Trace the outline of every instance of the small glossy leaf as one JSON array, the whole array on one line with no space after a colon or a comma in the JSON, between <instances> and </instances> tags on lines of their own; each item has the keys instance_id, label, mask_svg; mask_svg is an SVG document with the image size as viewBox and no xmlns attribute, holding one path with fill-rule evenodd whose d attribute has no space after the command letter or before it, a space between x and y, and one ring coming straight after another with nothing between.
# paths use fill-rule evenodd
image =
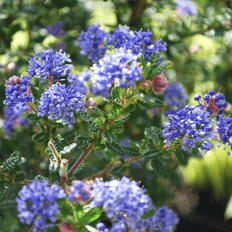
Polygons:
<instances>
[{"instance_id":1,"label":"small glossy leaf","mask_svg":"<svg viewBox=\"0 0 232 232\"><path fill-rule=\"evenodd\" d=\"M156 214L156 211L153 209L152 209L148 212L144 212L143 217L142 215L141 219L148 219L152 217Z\"/></svg>"},{"instance_id":2,"label":"small glossy leaf","mask_svg":"<svg viewBox=\"0 0 232 232\"><path fill-rule=\"evenodd\" d=\"M43 142L47 140L45 139L48 139L47 133L46 135L45 132L40 132L38 133L37 133L32 136L32 140L35 142Z\"/></svg>"},{"instance_id":3,"label":"small glossy leaf","mask_svg":"<svg viewBox=\"0 0 232 232\"><path fill-rule=\"evenodd\" d=\"M153 159L151 163L152 166L154 170L157 174L158 175L162 177L167 178L168 176L167 168L166 167L162 162L160 159Z\"/></svg>"}]
</instances>

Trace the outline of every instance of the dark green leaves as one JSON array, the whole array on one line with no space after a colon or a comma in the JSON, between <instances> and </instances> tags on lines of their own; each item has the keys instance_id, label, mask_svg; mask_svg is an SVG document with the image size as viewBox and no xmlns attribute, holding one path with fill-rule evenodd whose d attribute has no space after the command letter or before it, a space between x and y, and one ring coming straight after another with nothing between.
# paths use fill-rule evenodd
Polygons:
<instances>
[{"instance_id":1,"label":"dark green leaves","mask_svg":"<svg viewBox=\"0 0 232 232\"><path fill-rule=\"evenodd\" d=\"M110 142L112 143L106 142L106 146L108 149L110 151L116 154L116 155L120 155L121 156L125 155L120 145L119 145L115 142Z\"/></svg>"},{"instance_id":2,"label":"dark green leaves","mask_svg":"<svg viewBox=\"0 0 232 232\"><path fill-rule=\"evenodd\" d=\"M162 108L163 106L163 102L157 98L154 97L149 95L144 95L143 99L146 104L147 104L148 108Z\"/></svg>"},{"instance_id":3,"label":"dark green leaves","mask_svg":"<svg viewBox=\"0 0 232 232\"><path fill-rule=\"evenodd\" d=\"M125 123L125 122L129 121L130 117L130 114L129 114L125 116L124 117L114 121L114 125L121 124Z\"/></svg>"},{"instance_id":4,"label":"dark green leaves","mask_svg":"<svg viewBox=\"0 0 232 232\"><path fill-rule=\"evenodd\" d=\"M33 113L29 113L26 115L26 119L33 121L37 121L41 119L36 115L38 114Z\"/></svg>"},{"instance_id":5,"label":"dark green leaves","mask_svg":"<svg viewBox=\"0 0 232 232\"><path fill-rule=\"evenodd\" d=\"M122 114L126 115L134 111L135 109L135 108L134 104L129 104L124 110L122 113Z\"/></svg>"},{"instance_id":6,"label":"dark green leaves","mask_svg":"<svg viewBox=\"0 0 232 232\"><path fill-rule=\"evenodd\" d=\"M96 123L94 118L88 113L84 111L80 111L79 114L81 119L84 121L88 122L90 125L91 130L94 131L94 132L98 130L98 128L97 123Z\"/></svg>"},{"instance_id":7,"label":"dark green leaves","mask_svg":"<svg viewBox=\"0 0 232 232\"><path fill-rule=\"evenodd\" d=\"M89 144L93 142L93 139L90 137L79 135L78 134L75 138L75 141L78 147L82 148L82 149L87 147Z\"/></svg>"},{"instance_id":8,"label":"dark green leaves","mask_svg":"<svg viewBox=\"0 0 232 232\"><path fill-rule=\"evenodd\" d=\"M121 96L121 88L120 90L119 86L115 86L117 87L113 87L111 91L111 96L113 100L120 100Z\"/></svg>"},{"instance_id":9,"label":"dark green leaves","mask_svg":"<svg viewBox=\"0 0 232 232\"><path fill-rule=\"evenodd\" d=\"M38 133L37 133L32 136L32 140L35 142L44 142L48 139L48 135L44 132L40 132Z\"/></svg>"},{"instance_id":10,"label":"dark green leaves","mask_svg":"<svg viewBox=\"0 0 232 232\"><path fill-rule=\"evenodd\" d=\"M161 155L162 157L162 153L158 150L160 149L151 149L146 151L145 151L143 155L145 157L143 158L150 159L156 159L160 157Z\"/></svg>"},{"instance_id":11,"label":"dark green leaves","mask_svg":"<svg viewBox=\"0 0 232 232\"><path fill-rule=\"evenodd\" d=\"M110 128L110 131L114 132L118 132L124 129L124 127L120 124L116 125L112 125Z\"/></svg>"},{"instance_id":12,"label":"dark green leaves","mask_svg":"<svg viewBox=\"0 0 232 232\"><path fill-rule=\"evenodd\" d=\"M152 166L157 175L161 176L162 177L167 178L168 176L167 168L166 167L160 159L153 159L151 163Z\"/></svg>"},{"instance_id":13,"label":"dark green leaves","mask_svg":"<svg viewBox=\"0 0 232 232\"><path fill-rule=\"evenodd\" d=\"M32 86L31 88L32 94L35 100L38 100L41 96L41 91L40 93L39 88Z\"/></svg>"},{"instance_id":14,"label":"dark green leaves","mask_svg":"<svg viewBox=\"0 0 232 232\"><path fill-rule=\"evenodd\" d=\"M145 128L144 133L147 138L153 140L154 142L158 142L160 139L162 135L161 136L162 130L154 126L150 128Z\"/></svg>"},{"instance_id":15,"label":"dark green leaves","mask_svg":"<svg viewBox=\"0 0 232 232\"><path fill-rule=\"evenodd\" d=\"M3 167L2 171L5 172L9 172L14 169L17 164L21 159L19 152L15 151L15 152L11 154L9 158L4 162L3 163Z\"/></svg>"},{"instance_id":16,"label":"dark green leaves","mask_svg":"<svg viewBox=\"0 0 232 232\"><path fill-rule=\"evenodd\" d=\"M188 157L185 155L188 155L184 153L184 150L183 152L180 148L179 150L176 150L175 153L176 158L180 163L182 165L187 165L188 161Z\"/></svg>"}]
</instances>

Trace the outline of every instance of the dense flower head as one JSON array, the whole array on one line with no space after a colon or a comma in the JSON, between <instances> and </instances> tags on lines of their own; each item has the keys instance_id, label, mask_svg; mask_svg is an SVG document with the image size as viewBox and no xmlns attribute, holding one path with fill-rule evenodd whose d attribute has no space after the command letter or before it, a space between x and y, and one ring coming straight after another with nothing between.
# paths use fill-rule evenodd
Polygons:
<instances>
[{"instance_id":1,"label":"dense flower head","mask_svg":"<svg viewBox=\"0 0 232 232\"><path fill-rule=\"evenodd\" d=\"M107 95L110 89L113 85L113 82L117 83L122 88L131 86L135 86L136 81L143 80L141 75L142 69L138 65L137 61L137 57L130 52L125 50L119 49L121 50L117 50L112 54L106 54L103 58L99 63L99 65L94 64L93 67L94 72L93 73L93 93L98 94Z\"/></svg>"},{"instance_id":2,"label":"dense flower head","mask_svg":"<svg viewBox=\"0 0 232 232\"><path fill-rule=\"evenodd\" d=\"M189 15L193 16L198 14L197 11L195 4L192 1L188 0L178 0L176 3L176 11L179 16Z\"/></svg>"},{"instance_id":3,"label":"dense flower head","mask_svg":"<svg viewBox=\"0 0 232 232\"><path fill-rule=\"evenodd\" d=\"M204 103L204 107L206 111L207 111L211 114L215 114L220 115L224 113L224 109L226 108L228 104L225 100L225 96L224 95L220 93L216 93L215 90L210 90L208 93L203 96ZM194 99L196 100L195 97Z\"/></svg>"},{"instance_id":4,"label":"dense flower head","mask_svg":"<svg viewBox=\"0 0 232 232\"><path fill-rule=\"evenodd\" d=\"M164 101L167 106L168 106L168 110L165 111L164 114L166 117L168 114L172 114L184 108L188 102L188 95L186 94L186 90L183 85L183 84L178 82L174 82L174 83L169 84L166 89L163 93L164 97Z\"/></svg>"},{"instance_id":5,"label":"dense flower head","mask_svg":"<svg viewBox=\"0 0 232 232\"><path fill-rule=\"evenodd\" d=\"M56 51L54 55L54 53L53 49L49 50L49 49L42 51L41 55L40 56L38 52L35 52L33 56L29 59L29 64L28 69L29 77L31 78L36 75L37 77L42 79L41 82L42 84L44 80L49 79L53 79L59 81L61 77L67 76L70 72L73 66L69 64L65 64L66 62L70 63L71 61L70 57L64 52L62 51Z\"/></svg>"},{"instance_id":6,"label":"dense flower head","mask_svg":"<svg viewBox=\"0 0 232 232\"><path fill-rule=\"evenodd\" d=\"M125 26L122 26L117 29L114 32L108 40L108 44L112 45L116 48L123 48L127 50L129 49L131 50L133 54L137 55L141 52L144 56L144 59L147 60L152 53L158 53L161 51L165 51L167 50L166 45L168 45L161 40L163 39L160 39L156 40L153 45L152 39L150 37L153 33L150 31L141 31L143 30L137 31L139 32L129 30L129 28ZM162 60L163 58L161 55L160 59Z\"/></svg>"},{"instance_id":7,"label":"dense flower head","mask_svg":"<svg viewBox=\"0 0 232 232\"><path fill-rule=\"evenodd\" d=\"M47 30L47 32L56 37L61 37L65 34L64 33L62 29L63 23L64 25L63 21L60 21L56 24L51 25L46 28Z\"/></svg>"},{"instance_id":8,"label":"dense flower head","mask_svg":"<svg viewBox=\"0 0 232 232\"><path fill-rule=\"evenodd\" d=\"M12 135L10 134L19 126L28 125L30 121L29 121L24 117L22 115L23 112L26 112L30 110L30 107L26 105L27 106L22 106L22 104L21 103L16 106L12 107L6 106L4 108L4 126L3 124L4 133L8 135Z\"/></svg>"},{"instance_id":9,"label":"dense flower head","mask_svg":"<svg viewBox=\"0 0 232 232\"><path fill-rule=\"evenodd\" d=\"M178 111L176 114L172 114L168 115L169 123L164 123L163 126L162 136L167 140L164 141L168 144L172 143L174 139L182 138L182 149L186 151L187 149L191 152L195 147L196 142L201 142L201 149L205 152L209 151L212 146L208 141L208 140L216 138L217 136L213 129L214 129L214 125L211 122L209 113L205 111L203 105L199 104L201 105L196 106L192 106L188 105L183 109Z\"/></svg>"},{"instance_id":10,"label":"dense flower head","mask_svg":"<svg viewBox=\"0 0 232 232\"><path fill-rule=\"evenodd\" d=\"M5 89L6 99L3 103L10 107L13 107L17 105L25 106L27 102L32 102L33 100L33 98L31 94L31 88L32 84L29 81L29 80L28 76L23 77L19 78L16 76L11 76L7 82L6 80L6 87Z\"/></svg>"},{"instance_id":11,"label":"dense flower head","mask_svg":"<svg viewBox=\"0 0 232 232\"><path fill-rule=\"evenodd\" d=\"M131 180L124 176L121 181L115 180L103 182L99 179L97 179L93 182L92 186L94 194L95 195L92 202L90 203L92 207L102 206L107 215L112 221L113 225L109 232L126 232L128 228L137 232L141 232L143 228L148 229L152 228L156 228L161 225L166 228L170 228L170 229L165 231L171 231L171 224L172 226L178 223L177 216L173 214L171 210L161 213L156 214L149 219L141 219L141 218L145 212L149 212L151 209L155 209L149 196L145 194L146 190L139 187L139 183ZM101 231L107 231L103 223L101 223L96 227ZM164 221L167 219L168 221Z\"/></svg>"},{"instance_id":12,"label":"dense flower head","mask_svg":"<svg viewBox=\"0 0 232 232\"><path fill-rule=\"evenodd\" d=\"M106 44L108 33L100 29L100 25L94 26L92 25L88 27L86 32L82 31L79 37L78 38L79 46L81 49L80 54L87 56L87 57L90 61L91 59L93 63L97 63L99 59L103 57L107 49Z\"/></svg>"},{"instance_id":13,"label":"dense flower head","mask_svg":"<svg viewBox=\"0 0 232 232\"><path fill-rule=\"evenodd\" d=\"M19 212L18 216L21 223L32 224L30 223L34 222L34 227L33 231L36 232L47 231L47 226L52 228L57 219L56 220L56 216L60 213L59 206L56 202L57 199L65 198L66 196L63 190L56 185L47 186L49 182L46 180L41 182L34 179L30 185L24 185L22 189L19 193L19 197L16 198L17 208Z\"/></svg>"},{"instance_id":14,"label":"dense flower head","mask_svg":"<svg viewBox=\"0 0 232 232\"><path fill-rule=\"evenodd\" d=\"M77 180L79 181L74 181L73 180L72 185L69 189L68 187L69 196L68 197L69 201L74 202L78 202L82 201L85 202L89 200L90 200L91 196L91 184L89 182L85 182L81 181Z\"/></svg>"},{"instance_id":15,"label":"dense flower head","mask_svg":"<svg viewBox=\"0 0 232 232\"><path fill-rule=\"evenodd\" d=\"M52 85L49 89L42 93L42 95L38 102L39 102L37 114L39 117L43 117L46 115L50 115L47 117L51 120L63 118L71 127L70 123L75 123L75 120L73 112L76 111L83 111L84 107L85 101L82 101L84 97L84 95L79 92L78 92L70 85L66 87L58 82L58 83Z\"/></svg>"}]
</instances>

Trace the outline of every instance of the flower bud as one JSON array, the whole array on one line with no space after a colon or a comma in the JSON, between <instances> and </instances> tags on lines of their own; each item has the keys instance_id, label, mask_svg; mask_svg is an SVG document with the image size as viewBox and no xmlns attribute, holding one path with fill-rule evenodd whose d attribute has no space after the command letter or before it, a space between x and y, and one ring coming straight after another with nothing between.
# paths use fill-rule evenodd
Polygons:
<instances>
[{"instance_id":1,"label":"flower bud","mask_svg":"<svg viewBox=\"0 0 232 232\"><path fill-rule=\"evenodd\" d=\"M62 232L76 232L75 228L71 225L67 223L60 223L59 226L59 230Z\"/></svg>"},{"instance_id":2,"label":"flower bud","mask_svg":"<svg viewBox=\"0 0 232 232\"><path fill-rule=\"evenodd\" d=\"M169 83L167 79L166 78L163 73L158 74L160 75L155 76L154 80L153 78L153 82L154 90L153 88L154 93L159 94L163 93L167 87Z\"/></svg>"},{"instance_id":3,"label":"flower bud","mask_svg":"<svg viewBox=\"0 0 232 232\"><path fill-rule=\"evenodd\" d=\"M152 86L152 81L148 80L144 80L146 81L141 82L140 85L142 89L147 90L151 88Z\"/></svg>"}]
</instances>

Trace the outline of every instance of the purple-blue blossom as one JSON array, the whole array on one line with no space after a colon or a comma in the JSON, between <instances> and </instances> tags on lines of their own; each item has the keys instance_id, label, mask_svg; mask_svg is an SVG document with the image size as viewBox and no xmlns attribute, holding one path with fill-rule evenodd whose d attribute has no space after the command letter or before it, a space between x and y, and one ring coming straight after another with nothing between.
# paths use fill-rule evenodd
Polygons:
<instances>
[{"instance_id":1,"label":"purple-blue blossom","mask_svg":"<svg viewBox=\"0 0 232 232\"><path fill-rule=\"evenodd\" d=\"M85 101L83 101L84 95L79 92L77 92L70 84L66 87L58 82L58 83L54 84L47 90L43 92L41 98L37 101L39 102L37 114L39 117L43 117L47 115L50 120L64 119L69 125L69 127L71 127L70 123L75 123L74 111L78 112L79 111L83 111L84 107Z\"/></svg>"},{"instance_id":2,"label":"purple-blue blossom","mask_svg":"<svg viewBox=\"0 0 232 232\"><path fill-rule=\"evenodd\" d=\"M195 4L194 5L193 1L187 0L178 0L176 3L176 10L178 15L180 16L187 15L196 16L198 14L197 11Z\"/></svg>"},{"instance_id":3,"label":"purple-blue blossom","mask_svg":"<svg viewBox=\"0 0 232 232\"><path fill-rule=\"evenodd\" d=\"M160 216L155 214L152 218L146 220L141 218L145 212L149 212L150 210L155 209L149 196L145 194L146 190L139 187L139 182L133 181L124 176L121 181L115 180L103 182L98 178L93 182L92 186L94 197L90 205L95 208L96 207L102 206L108 218L110 218L113 225L109 232L126 232L128 228L136 232L141 232L144 228L146 232L146 229L155 228L151 231L156 231L155 229L159 228L159 225L163 225L167 229L169 229L165 231L171 231L172 226L178 223L177 215L172 214L170 210L166 212L163 212L162 216ZM104 225L100 224L99 228L105 229ZM171 216L174 218L170 221ZM165 219L170 220L166 222Z\"/></svg>"},{"instance_id":4,"label":"purple-blue blossom","mask_svg":"<svg viewBox=\"0 0 232 232\"><path fill-rule=\"evenodd\" d=\"M6 80L6 89L5 87L6 100L2 102L10 107L13 107L17 105L21 105L23 107L25 106L27 102L32 102L33 100L33 98L31 94L31 90L32 84L31 84L28 76L23 77L19 78L16 76L11 76L7 82Z\"/></svg>"},{"instance_id":5,"label":"purple-blue blossom","mask_svg":"<svg viewBox=\"0 0 232 232\"><path fill-rule=\"evenodd\" d=\"M81 48L80 54L85 56L94 63L98 63L99 58L102 58L104 55L107 49L106 44L107 46L107 41L108 33L100 29L100 25L94 26L92 25L88 27L86 32L82 31L79 37L78 38L79 47Z\"/></svg>"},{"instance_id":6,"label":"purple-blue blossom","mask_svg":"<svg viewBox=\"0 0 232 232\"><path fill-rule=\"evenodd\" d=\"M19 212L18 216L21 223L31 224L33 221L34 225L33 232L46 232L48 227L53 228L56 221L57 221L56 216L60 213L59 206L56 202L57 199L61 199L66 197L66 193L55 184L48 186L48 180L42 181L38 181L34 179L30 185L24 185L19 193L19 197L16 198L17 208Z\"/></svg>"},{"instance_id":7,"label":"purple-blue blossom","mask_svg":"<svg viewBox=\"0 0 232 232\"><path fill-rule=\"evenodd\" d=\"M70 72L73 66L70 64L66 64L71 62L71 60L69 56L63 51L56 51L54 55L54 53L53 49L49 50L49 49L42 51L41 55L37 52L35 52L33 56L29 59L29 62L28 71L30 79L34 76L36 76L41 79L41 83L43 83L43 80L49 79L49 82L53 82L53 80L58 81L60 81L62 77L66 77Z\"/></svg>"},{"instance_id":8,"label":"purple-blue blossom","mask_svg":"<svg viewBox=\"0 0 232 232\"><path fill-rule=\"evenodd\" d=\"M95 64L93 66L93 94L100 94L105 96L108 95L110 90L114 83L118 85L122 88L131 86L135 86L135 82L143 80L141 75L142 71L137 62L137 56L130 52L122 49L117 50L112 54L106 54L103 58L99 63L99 65Z\"/></svg>"},{"instance_id":9,"label":"purple-blue blossom","mask_svg":"<svg viewBox=\"0 0 232 232\"><path fill-rule=\"evenodd\" d=\"M64 25L63 21L60 21L56 24L54 24L47 27L46 29L48 33L56 37L61 37L65 34L64 33L62 29L63 23Z\"/></svg>"}]
</instances>

